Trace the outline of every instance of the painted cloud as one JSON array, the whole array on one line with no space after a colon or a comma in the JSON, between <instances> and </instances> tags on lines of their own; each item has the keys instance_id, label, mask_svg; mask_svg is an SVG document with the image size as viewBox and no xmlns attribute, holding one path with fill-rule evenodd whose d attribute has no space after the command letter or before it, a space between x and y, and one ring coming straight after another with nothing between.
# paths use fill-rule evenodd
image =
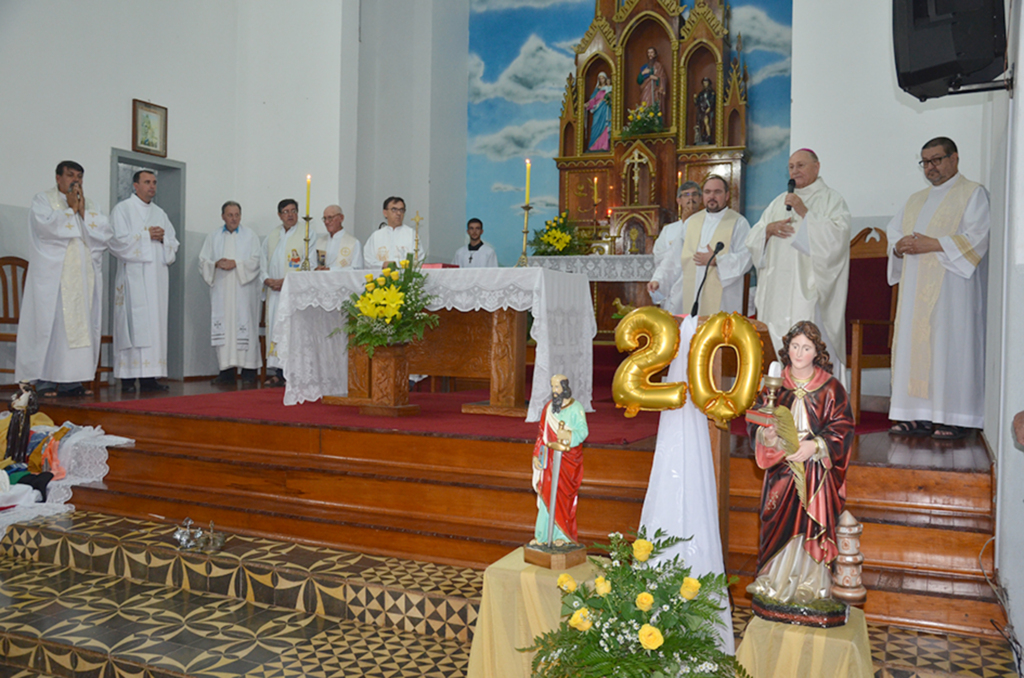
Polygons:
<instances>
[{"instance_id":1,"label":"painted cloud","mask_svg":"<svg viewBox=\"0 0 1024 678\"><path fill-rule=\"evenodd\" d=\"M494 98L502 98L517 104L559 101L563 95L567 76L574 70L574 59L550 47L537 35L530 35L521 48L519 54L492 84L483 80L485 65L482 59L475 54L470 54L469 69L469 100L471 104Z\"/></svg>"}]
</instances>

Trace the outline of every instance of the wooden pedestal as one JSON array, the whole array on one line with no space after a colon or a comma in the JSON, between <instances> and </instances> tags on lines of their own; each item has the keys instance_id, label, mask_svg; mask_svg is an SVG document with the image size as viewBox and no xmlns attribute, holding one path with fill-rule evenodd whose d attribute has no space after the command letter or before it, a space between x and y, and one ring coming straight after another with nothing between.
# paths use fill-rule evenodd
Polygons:
<instances>
[{"instance_id":1,"label":"wooden pedestal","mask_svg":"<svg viewBox=\"0 0 1024 678\"><path fill-rule=\"evenodd\" d=\"M360 407L360 414L376 416L409 416L419 414L420 406L409 404L409 371L406 350L407 346L403 345L378 347L375 351L371 364L371 382L370 403Z\"/></svg>"},{"instance_id":2,"label":"wooden pedestal","mask_svg":"<svg viewBox=\"0 0 1024 678\"><path fill-rule=\"evenodd\" d=\"M523 548L523 558L526 563L553 570L565 570L587 562L586 548L578 544L572 549L551 549L538 545L526 544Z\"/></svg>"}]
</instances>

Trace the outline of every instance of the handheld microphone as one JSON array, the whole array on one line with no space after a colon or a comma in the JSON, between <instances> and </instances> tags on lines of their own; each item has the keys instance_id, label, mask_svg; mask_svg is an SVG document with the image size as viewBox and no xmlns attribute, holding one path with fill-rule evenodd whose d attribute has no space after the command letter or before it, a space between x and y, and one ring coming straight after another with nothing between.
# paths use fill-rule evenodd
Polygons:
<instances>
[{"instance_id":1,"label":"handheld microphone","mask_svg":"<svg viewBox=\"0 0 1024 678\"><path fill-rule=\"evenodd\" d=\"M795 179L789 178L788 184L787 193L792 194L794 193L796 186ZM792 211L792 205L786 205L786 211Z\"/></svg>"},{"instance_id":2,"label":"handheld microphone","mask_svg":"<svg viewBox=\"0 0 1024 678\"><path fill-rule=\"evenodd\" d=\"M691 315L696 317L698 312L700 296L708 275L712 263L719 252L723 250L725 246L723 242L719 241L715 246L713 253L711 257L706 264L703 278L695 298L691 311Z\"/></svg>"}]
</instances>

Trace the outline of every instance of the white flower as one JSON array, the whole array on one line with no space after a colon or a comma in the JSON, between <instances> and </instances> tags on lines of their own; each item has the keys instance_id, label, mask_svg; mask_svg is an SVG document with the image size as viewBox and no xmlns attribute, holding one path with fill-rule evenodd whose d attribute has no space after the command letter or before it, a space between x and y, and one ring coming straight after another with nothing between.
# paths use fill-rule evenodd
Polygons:
<instances>
[{"instance_id":1,"label":"white flower","mask_svg":"<svg viewBox=\"0 0 1024 678\"><path fill-rule=\"evenodd\" d=\"M668 611L670 608L671 607L667 604L665 604L662 606L662 610L664 611Z\"/></svg>"},{"instance_id":2,"label":"white flower","mask_svg":"<svg viewBox=\"0 0 1024 678\"><path fill-rule=\"evenodd\" d=\"M575 608L579 608L580 604L580 601L578 600L574 600L573 603L573 607Z\"/></svg>"}]
</instances>

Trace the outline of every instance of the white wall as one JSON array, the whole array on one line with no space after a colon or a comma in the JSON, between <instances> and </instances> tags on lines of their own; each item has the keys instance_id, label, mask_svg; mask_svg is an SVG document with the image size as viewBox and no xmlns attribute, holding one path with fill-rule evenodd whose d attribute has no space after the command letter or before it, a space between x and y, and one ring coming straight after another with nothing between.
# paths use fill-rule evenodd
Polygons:
<instances>
[{"instance_id":1,"label":"white wall","mask_svg":"<svg viewBox=\"0 0 1024 678\"><path fill-rule=\"evenodd\" d=\"M305 175L313 175L311 210L315 233L323 232L320 216L325 205L339 201L347 215L346 225L363 240L380 221L380 200L391 194L405 195L412 214L421 211L424 245L436 236L440 259L445 260L462 241L464 231L468 16L468 0L308 0L304 2L224 0L99 0L87 3L64 0L0 0L0 254L27 256L26 210L34 194L52 186L54 166L67 157L86 166L85 192L108 212L110 151L131 146L131 99L144 99L168 108L168 157L187 164L187 270L196 271L195 258L206 234L220 225L220 205L230 198L243 204L243 223L263 236L277 224L276 206L279 199L293 196L305 208ZM215 373L215 357L208 345L208 302L205 288L186 277L186 375ZM441 231L453 222L454 236Z\"/></svg>"}]
</instances>

